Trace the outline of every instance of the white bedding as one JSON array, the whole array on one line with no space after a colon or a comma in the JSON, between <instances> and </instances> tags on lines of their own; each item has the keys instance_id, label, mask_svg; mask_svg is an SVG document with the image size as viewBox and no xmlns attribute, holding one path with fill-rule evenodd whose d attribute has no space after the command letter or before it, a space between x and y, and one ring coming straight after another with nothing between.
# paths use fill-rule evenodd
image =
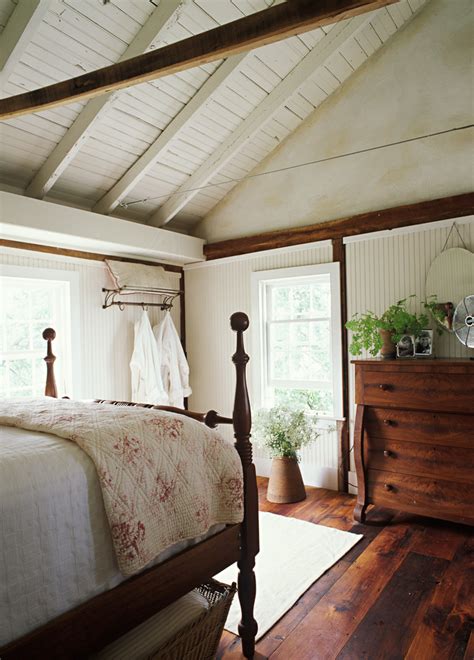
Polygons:
<instances>
[{"instance_id":1,"label":"white bedding","mask_svg":"<svg viewBox=\"0 0 474 660\"><path fill-rule=\"evenodd\" d=\"M96 470L90 458L75 444L52 435L10 427L0 427L0 647L98 594L115 586L125 579L118 569ZM159 555L154 564L219 531L225 525L214 525L207 534L190 541L176 544Z\"/></svg>"}]
</instances>

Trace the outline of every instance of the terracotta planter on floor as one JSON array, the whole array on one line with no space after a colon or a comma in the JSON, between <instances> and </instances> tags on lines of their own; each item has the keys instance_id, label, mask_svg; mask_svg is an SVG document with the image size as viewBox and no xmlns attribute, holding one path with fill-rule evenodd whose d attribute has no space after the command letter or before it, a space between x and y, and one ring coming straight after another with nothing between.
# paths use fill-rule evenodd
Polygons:
<instances>
[{"instance_id":1,"label":"terracotta planter on floor","mask_svg":"<svg viewBox=\"0 0 474 660\"><path fill-rule=\"evenodd\" d=\"M306 499L306 494L299 466L297 460L293 458L280 457L282 458L273 458L267 492L267 500L274 503L289 503L296 502Z\"/></svg>"}]
</instances>

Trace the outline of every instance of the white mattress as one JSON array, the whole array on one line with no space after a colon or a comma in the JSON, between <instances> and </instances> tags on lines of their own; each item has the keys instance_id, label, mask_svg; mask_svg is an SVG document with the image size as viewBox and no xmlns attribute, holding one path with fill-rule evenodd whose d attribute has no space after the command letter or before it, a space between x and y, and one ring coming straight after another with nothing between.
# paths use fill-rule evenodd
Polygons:
<instances>
[{"instance_id":1,"label":"white mattress","mask_svg":"<svg viewBox=\"0 0 474 660\"><path fill-rule=\"evenodd\" d=\"M98 594L118 585L124 578L118 570L99 484L93 463L85 453L75 444L52 435L3 426L0 429L0 647ZM222 529L225 525L216 525L205 535L191 541L179 543L160 554L153 564L160 562Z\"/></svg>"}]
</instances>

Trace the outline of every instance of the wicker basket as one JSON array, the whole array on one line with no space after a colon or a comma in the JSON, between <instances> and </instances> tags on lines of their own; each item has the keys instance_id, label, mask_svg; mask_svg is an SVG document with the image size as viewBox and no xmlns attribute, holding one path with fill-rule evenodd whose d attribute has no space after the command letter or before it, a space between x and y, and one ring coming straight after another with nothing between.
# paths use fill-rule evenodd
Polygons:
<instances>
[{"instance_id":1,"label":"wicker basket","mask_svg":"<svg viewBox=\"0 0 474 660\"><path fill-rule=\"evenodd\" d=\"M149 656L149 660L213 660L216 655L219 642L233 597L236 591L235 582L230 586L212 580L198 587L197 591L208 600L209 609L193 622L182 629L177 634L156 650Z\"/></svg>"}]
</instances>

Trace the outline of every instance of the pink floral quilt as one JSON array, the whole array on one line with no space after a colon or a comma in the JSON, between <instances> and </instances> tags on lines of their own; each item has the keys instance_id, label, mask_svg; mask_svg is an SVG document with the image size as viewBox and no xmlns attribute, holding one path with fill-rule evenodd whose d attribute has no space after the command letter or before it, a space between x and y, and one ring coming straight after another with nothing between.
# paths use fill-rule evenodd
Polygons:
<instances>
[{"instance_id":1,"label":"pink floral quilt","mask_svg":"<svg viewBox=\"0 0 474 660\"><path fill-rule=\"evenodd\" d=\"M191 419L160 411L57 399L0 401L0 424L49 433L75 442L89 455L96 467L120 571L125 575L130 575L142 569L161 552L171 545L203 534L215 523L240 523L243 518L242 470L239 456L231 443L223 439L218 433Z\"/></svg>"}]
</instances>

